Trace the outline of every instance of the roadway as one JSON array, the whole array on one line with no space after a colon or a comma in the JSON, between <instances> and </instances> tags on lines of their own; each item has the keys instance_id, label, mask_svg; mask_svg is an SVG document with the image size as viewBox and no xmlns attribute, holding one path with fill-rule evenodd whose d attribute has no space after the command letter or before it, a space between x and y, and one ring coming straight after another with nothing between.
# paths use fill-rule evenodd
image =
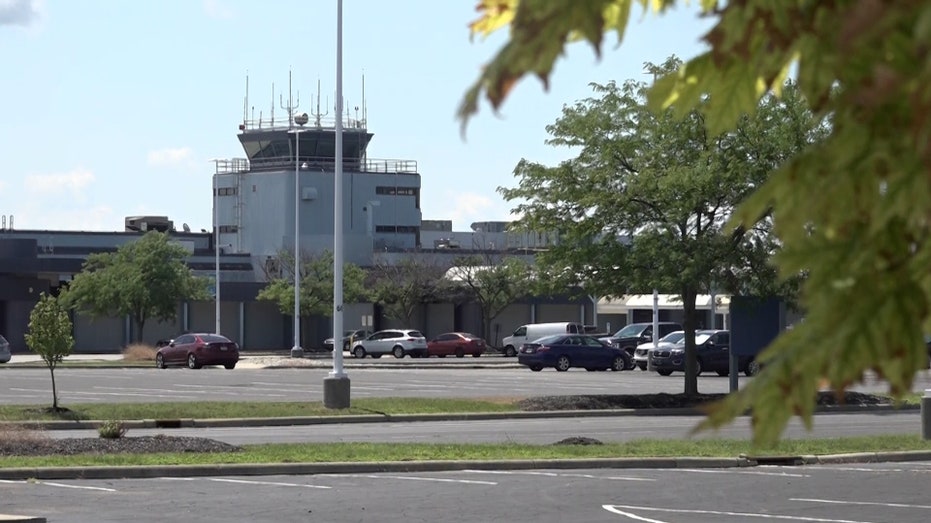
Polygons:
<instances>
[{"instance_id":1,"label":"roadway","mask_svg":"<svg viewBox=\"0 0 931 523\"><path fill-rule=\"evenodd\" d=\"M395 368L381 362L348 370L353 398L391 397L508 398L548 395L676 393L683 391L682 373L666 377L637 370L621 372L587 372L576 368L564 373L547 370L537 373L507 365L492 365L473 369L464 364L439 366L434 358L430 364ZM63 404L92 403L187 401L322 401L324 380L330 369L320 367L265 369L238 368L231 371L212 367L194 371L183 368L161 370L153 368L62 368L55 371L59 400ZM0 404L35 404L50 403L51 385L49 371L44 368L0 368ZM699 391L705 393L728 392L728 378L704 374L699 379ZM886 384L873 378L853 388L865 392L886 391ZM931 373L924 371L916 377L915 392L931 388ZM753 379L740 376L741 385Z\"/></svg>"},{"instance_id":2,"label":"roadway","mask_svg":"<svg viewBox=\"0 0 931 523\"><path fill-rule=\"evenodd\" d=\"M927 491L931 462L710 469L470 470L442 472L337 474L250 477L237 476L100 480L0 481L3 510L10 513L40 515L55 523L198 521L204 523L264 522L360 522L364 523L469 522L560 523L564 522L609 523L632 522L673 523L735 523L758 521L841 523L925 523L931 506Z\"/></svg>"}]
</instances>

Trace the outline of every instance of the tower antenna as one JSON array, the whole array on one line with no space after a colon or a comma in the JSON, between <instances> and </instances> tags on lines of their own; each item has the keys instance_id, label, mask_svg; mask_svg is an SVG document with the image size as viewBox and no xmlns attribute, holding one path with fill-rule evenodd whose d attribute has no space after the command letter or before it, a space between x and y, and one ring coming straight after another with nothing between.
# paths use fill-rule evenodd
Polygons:
<instances>
[{"instance_id":1,"label":"tower antenna","mask_svg":"<svg viewBox=\"0 0 931 523\"><path fill-rule=\"evenodd\" d=\"M244 108L243 118L243 122L244 128L248 122L248 109L249 87L249 75L247 70L245 81L245 90L244 103L243 110Z\"/></svg>"},{"instance_id":2,"label":"tower antenna","mask_svg":"<svg viewBox=\"0 0 931 523\"><path fill-rule=\"evenodd\" d=\"M367 108L365 96L365 77L363 69L362 80L362 127L367 129Z\"/></svg>"},{"instance_id":3,"label":"tower antenna","mask_svg":"<svg viewBox=\"0 0 931 523\"><path fill-rule=\"evenodd\" d=\"M284 105L282 95L279 95L281 107L288 112L288 127L292 129L294 124L293 120L294 114L299 106L299 90L297 93L297 98L296 102L293 101L292 94L292 83L291 79L292 75L289 69L289 100L287 105Z\"/></svg>"},{"instance_id":4,"label":"tower antenna","mask_svg":"<svg viewBox=\"0 0 931 523\"><path fill-rule=\"evenodd\" d=\"M316 112L311 113L315 118L315 124L317 128L321 128L321 121L322 117L328 115L328 108L326 113L321 113L320 100L320 80L318 77L318 88L316 108Z\"/></svg>"},{"instance_id":5,"label":"tower antenna","mask_svg":"<svg viewBox=\"0 0 931 523\"><path fill-rule=\"evenodd\" d=\"M273 81L272 83L272 90L271 111L271 124L273 128L274 126L275 119L274 115L275 107L274 103L275 85Z\"/></svg>"}]
</instances>

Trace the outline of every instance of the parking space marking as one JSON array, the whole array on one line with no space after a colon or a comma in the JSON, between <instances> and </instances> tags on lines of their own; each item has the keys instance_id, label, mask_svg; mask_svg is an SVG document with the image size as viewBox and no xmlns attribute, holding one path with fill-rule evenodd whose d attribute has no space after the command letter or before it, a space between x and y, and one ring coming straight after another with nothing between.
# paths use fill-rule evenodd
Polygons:
<instances>
[{"instance_id":1,"label":"parking space marking","mask_svg":"<svg viewBox=\"0 0 931 523\"><path fill-rule=\"evenodd\" d=\"M631 476L599 476L587 474L571 473L544 472L540 471L519 471L489 470L468 469L461 471L466 473L487 474L514 475L540 476L549 477L562 477L604 480L634 481L653 482L657 481L656 479Z\"/></svg>"},{"instance_id":2,"label":"parking space marking","mask_svg":"<svg viewBox=\"0 0 931 523\"><path fill-rule=\"evenodd\" d=\"M294 483L245 480L226 478L198 477L163 477L158 479L169 481L209 481L227 483L274 486L322 489L331 489L334 487L319 485Z\"/></svg>"},{"instance_id":3,"label":"parking space marking","mask_svg":"<svg viewBox=\"0 0 931 523\"><path fill-rule=\"evenodd\" d=\"M908 504L898 503L879 502L857 501L835 500L808 498L790 498L790 501L797 501L828 504L853 505L874 506L878 506L894 508L906 508L927 509L931 509L931 505Z\"/></svg>"},{"instance_id":4,"label":"parking space marking","mask_svg":"<svg viewBox=\"0 0 931 523\"><path fill-rule=\"evenodd\" d=\"M771 472L759 470L744 470L722 469L675 469L676 472L688 472L706 474L738 474L751 475L774 476L782 477L805 478L810 478L812 475L784 472Z\"/></svg>"},{"instance_id":5,"label":"parking space marking","mask_svg":"<svg viewBox=\"0 0 931 523\"><path fill-rule=\"evenodd\" d=\"M463 484L484 485L495 486L499 484L497 482L470 480L465 480L446 478L436 478L412 476L375 475L347 475L344 477L350 477L374 479L392 479L399 480L422 481Z\"/></svg>"},{"instance_id":6,"label":"parking space marking","mask_svg":"<svg viewBox=\"0 0 931 523\"><path fill-rule=\"evenodd\" d=\"M628 510L652 512L660 512L674 514L695 514L721 516L729 516L743 518L751 518L824 523L875 523L869 521L857 520L835 519L773 514L762 514L720 511L691 509L678 509L654 507L621 505L612 505L606 504L601 507L609 512L637 521L652 523L670 523L665 521L647 518L628 511Z\"/></svg>"},{"instance_id":7,"label":"parking space marking","mask_svg":"<svg viewBox=\"0 0 931 523\"><path fill-rule=\"evenodd\" d=\"M63 488L77 489L82 490L91 490L109 492L117 492L117 490L109 488L99 487L72 485L62 483L41 481L34 481L34 483L49 486Z\"/></svg>"}]
</instances>

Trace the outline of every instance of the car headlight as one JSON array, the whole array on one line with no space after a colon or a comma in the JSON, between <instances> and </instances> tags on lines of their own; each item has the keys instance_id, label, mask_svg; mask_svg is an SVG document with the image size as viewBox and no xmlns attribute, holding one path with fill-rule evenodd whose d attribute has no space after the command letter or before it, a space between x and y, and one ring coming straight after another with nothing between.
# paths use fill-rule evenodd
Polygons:
<instances>
[{"instance_id":1,"label":"car headlight","mask_svg":"<svg viewBox=\"0 0 931 523\"><path fill-rule=\"evenodd\" d=\"M669 352L672 354L677 355L681 355L685 353L685 350L683 349L674 349Z\"/></svg>"}]
</instances>

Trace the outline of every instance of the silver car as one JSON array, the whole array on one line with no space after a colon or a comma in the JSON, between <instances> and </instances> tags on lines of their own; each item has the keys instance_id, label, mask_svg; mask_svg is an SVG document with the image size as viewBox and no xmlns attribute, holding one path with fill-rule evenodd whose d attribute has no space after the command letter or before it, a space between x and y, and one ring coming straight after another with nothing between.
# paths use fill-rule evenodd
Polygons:
<instances>
[{"instance_id":1,"label":"silver car","mask_svg":"<svg viewBox=\"0 0 931 523\"><path fill-rule=\"evenodd\" d=\"M0 334L0 363L6 363L10 361L12 356L9 342Z\"/></svg>"},{"instance_id":2,"label":"silver car","mask_svg":"<svg viewBox=\"0 0 931 523\"><path fill-rule=\"evenodd\" d=\"M636 366L642 370L647 370L648 364L649 353L653 348L653 342L647 342L637 346L634 352L633 361ZM658 346L671 345L675 345L684 339L685 331L674 331L659 339L657 343Z\"/></svg>"},{"instance_id":3,"label":"silver car","mask_svg":"<svg viewBox=\"0 0 931 523\"><path fill-rule=\"evenodd\" d=\"M420 331L407 329L388 329L375 332L366 338L353 343L352 353L355 358L363 359L367 354L377 359L386 354L391 354L397 358L402 358L407 355L414 357L426 357L428 348L426 339Z\"/></svg>"}]
</instances>

